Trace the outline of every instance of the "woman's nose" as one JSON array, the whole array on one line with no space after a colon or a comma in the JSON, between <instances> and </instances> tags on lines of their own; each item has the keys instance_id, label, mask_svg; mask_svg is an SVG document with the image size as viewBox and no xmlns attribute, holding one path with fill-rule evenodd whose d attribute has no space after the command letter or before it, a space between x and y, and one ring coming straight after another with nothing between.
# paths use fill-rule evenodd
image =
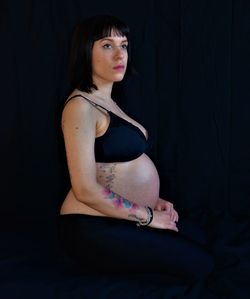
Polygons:
<instances>
[{"instance_id":1,"label":"woman's nose","mask_svg":"<svg viewBox=\"0 0 250 299\"><path fill-rule=\"evenodd\" d=\"M124 51L124 49L118 46L117 48L116 46L116 49L115 54L116 58L123 58L125 54Z\"/></svg>"}]
</instances>

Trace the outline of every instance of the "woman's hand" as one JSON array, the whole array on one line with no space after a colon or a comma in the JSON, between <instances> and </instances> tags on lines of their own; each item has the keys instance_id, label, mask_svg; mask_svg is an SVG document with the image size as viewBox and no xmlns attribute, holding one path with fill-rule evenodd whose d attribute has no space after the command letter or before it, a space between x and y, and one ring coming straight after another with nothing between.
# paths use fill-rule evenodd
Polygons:
<instances>
[{"instance_id":1,"label":"woman's hand","mask_svg":"<svg viewBox=\"0 0 250 299\"><path fill-rule=\"evenodd\" d=\"M173 204L170 202L160 198L157 199L156 205L154 209L156 211L164 211L168 212L169 215L171 220L177 222L178 222L179 218L179 216L175 209L174 208Z\"/></svg>"},{"instance_id":2,"label":"woman's hand","mask_svg":"<svg viewBox=\"0 0 250 299\"><path fill-rule=\"evenodd\" d=\"M176 225L175 221L172 220L170 214L166 211L165 210L161 211L154 210L153 213L153 219L151 223L148 225L151 227L161 229L168 229L173 230L178 232L178 229Z\"/></svg>"}]
</instances>

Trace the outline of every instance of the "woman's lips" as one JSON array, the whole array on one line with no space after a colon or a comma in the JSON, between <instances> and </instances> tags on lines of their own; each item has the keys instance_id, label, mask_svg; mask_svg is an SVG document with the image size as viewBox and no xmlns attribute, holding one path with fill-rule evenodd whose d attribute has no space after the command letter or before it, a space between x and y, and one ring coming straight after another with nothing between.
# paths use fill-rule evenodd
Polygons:
<instances>
[{"instance_id":1,"label":"woman's lips","mask_svg":"<svg viewBox=\"0 0 250 299\"><path fill-rule=\"evenodd\" d=\"M124 65L118 65L113 68L114 69L118 71L124 71L125 67Z\"/></svg>"}]
</instances>

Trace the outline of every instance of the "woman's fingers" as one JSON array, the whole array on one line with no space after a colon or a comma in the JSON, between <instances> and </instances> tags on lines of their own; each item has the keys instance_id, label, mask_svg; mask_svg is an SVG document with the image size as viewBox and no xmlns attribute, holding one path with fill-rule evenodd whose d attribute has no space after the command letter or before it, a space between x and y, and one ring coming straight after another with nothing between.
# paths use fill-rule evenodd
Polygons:
<instances>
[{"instance_id":1,"label":"woman's fingers","mask_svg":"<svg viewBox=\"0 0 250 299\"><path fill-rule=\"evenodd\" d=\"M149 226L152 227L162 229L168 229L173 230L178 232L178 228L177 228L175 220L176 216L175 217L165 210L166 211L159 211L155 210L154 213L153 221L151 222Z\"/></svg>"},{"instance_id":2,"label":"woman's fingers","mask_svg":"<svg viewBox=\"0 0 250 299\"><path fill-rule=\"evenodd\" d=\"M166 210L169 214L172 221L178 221L179 219L178 213L174 210L174 206L171 202L167 202L166 206Z\"/></svg>"},{"instance_id":3,"label":"woman's fingers","mask_svg":"<svg viewBox=\"0 0 250 299\"><path fill-rule=\"evenodd\" d=\"M175 222L173 221L172 221L168 223L168 229L170 229L178 232L178 229Z\"/></svg>"},{"instance_id":4,"label":"woman's fingers","mask_svg":"<svg viewBox=\"0 0 250 299\"><path fill-rule=\"evenodd\" d=\"M172 213L173 209L173 204L169 202L167 202L167 211L170 213Z\"/></svg>"},{"instance_id":5,"label":"woman's fingers","mask_svg":"<svg viewBox=\"0 0 250 299\"><path fill-rule=\"evenodd\" d=\"M173 220L177 222L179 219L178 214L174 209L173 214Z\"/></svg>"},{"instance_id":6,"label":"woman's fingers","mask_svg":"<svg viewBox=\"0 0 250 299\"><path fill-rule=\"evenodd\" d=\"M167 228L173 230L178 231L178 229L174 220L172 219L170 218L172 218L170 214L168 213L165 215L168 216L164 219L167 219Z\"/></svg>"}]
</instances>

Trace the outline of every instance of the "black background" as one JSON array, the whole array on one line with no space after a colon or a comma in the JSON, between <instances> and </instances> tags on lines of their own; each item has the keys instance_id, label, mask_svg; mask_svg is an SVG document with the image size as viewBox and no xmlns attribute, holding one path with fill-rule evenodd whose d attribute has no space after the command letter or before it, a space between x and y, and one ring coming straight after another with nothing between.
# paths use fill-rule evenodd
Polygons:
<instances>
[{"instance_id":1,"label":"black background","mask_svg":"<svg viewBox=\"0 0 250 299\"><path fill-rule=\"evenodd\" d=\"M211 238L211 247L218 262L213 284L218 298L249 298L250 294L248 283L249 278L250 234L249 229L250 203L250 103L249 98L250 46L250 2L246 0L192 0L98 1L62 0L30 1L0 0L0 22L1 44L0 50L1 80L1 184L0 229L2 238L1 257L3 283L0 289L9 298L29 298L29 294L40 289L41 298L97 298L87 294L79 277L75 277L74 285L83 286L73 295L65 290L54 295L54 287L48 287L48 276L55 283L57 275L49 268L57 251L57 235L56 216L69 185L60 131L60 111L68 90L67 74L69 42L73 26L82 19L95 14L104 13L115 15L128 23L131 29L131 42L134 63L138 74L128 81L126 93L116 101L145 125L154 141L150 156L157 166L161 180L161 196L172 201L179 212L202 225L208 232ZM41 277L39 273L29 284L24 277L36 272L41 273L48 273ZM168 298L173 298L167 286L159 290ZM40 259L38 269L33 265ZM178 289L177 294L182 294L183 289ZM147 298L158 298L156 294ZM44 286L37 287L43 281ZM130 294L123 298L132 298Z\"/></svg>"}]
</instances>

